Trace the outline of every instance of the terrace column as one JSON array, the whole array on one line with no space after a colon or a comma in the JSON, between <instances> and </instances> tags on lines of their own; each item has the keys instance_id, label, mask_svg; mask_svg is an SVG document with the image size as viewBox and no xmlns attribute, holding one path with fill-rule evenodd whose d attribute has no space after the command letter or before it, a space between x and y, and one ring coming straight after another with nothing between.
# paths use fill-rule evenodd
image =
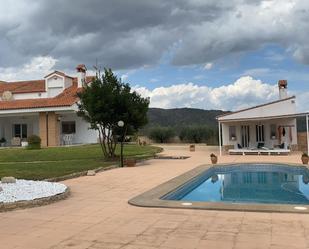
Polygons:
<instances>
[{"instance_id":1,"label":"terrace column","mask_svg":"<svg viewBox=\"0 0 309 249\"><path fill-rule=\"evenodd\" d=\"M39 115L39 135L41 139L41 144L43 147L54 146L59 146L60 144L60 127L58 119L58 115L53 112L40 112Z\"/></svg>"},{"instance_id":2,"label":"terrace column","mask_svg":"<svg viewBox=\"0 0 309 249\"><path fill-rule=\"evenodd\" d=\"M307 136L307 153L309 156L309 126L308 128L309 125L308 123L309 119L308 121L309 117L308 119L309 115L307 113L306 118L306 122Z\"/></svg>"},{"instance_id":3,"label":"terrace column","mask_svg":"<svg viewBox=\"0 0 309 249\"><path fill-rule=\"evenodd\" d=\"M219 137L219 147L220 157L222 155L222 151L221 136L221 124L222 123L218 122Z\"/></svg>"}]
</instances>

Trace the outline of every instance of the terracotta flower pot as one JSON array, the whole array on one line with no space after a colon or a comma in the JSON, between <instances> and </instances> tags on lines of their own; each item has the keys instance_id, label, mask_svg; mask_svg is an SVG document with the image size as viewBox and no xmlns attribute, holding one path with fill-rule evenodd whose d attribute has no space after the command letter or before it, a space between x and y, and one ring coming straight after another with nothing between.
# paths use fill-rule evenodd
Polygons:
<instances>
[{"instance_id":1,"label":"terracotta flower pot","mask_svg":"<svg viewBox=\"0 0 309 249\"><path fill-rule=\"evenodd\" d=\"M218 160L217 156L212 156L210 157L211 159L212 164L216 164Z\"/></svg>"},{"instance_id":2,"label":"terracotta flower pot","mask_svg":"<svg viewBox=\"0 0 309 249\"><path fill-rule=\"evenodd\" d=\"M125 165L128 167L134 167L136 164L136 160L134 159L126 159L125 161Z\"/></svg>"},{"instance_id":3,"label":"terracotta flower pot","mask_svg":"<svg viewBox=\"0 0 309 249\"><path fill-rule=\"evenodd\" d=\"M195 151L195 145L190 145L189 149L191 152Z\"/></svg>"},{"instance_id":4,"label":"terracotta flower pot","mask_svg":"<svg viewBox=\"0 0 309 249\"><path fill-rule=\"evenodd\" d=\"M308 164L309 158L308 156L302 156L301 159L303 164Z\"/></svg>"}]
</instances>

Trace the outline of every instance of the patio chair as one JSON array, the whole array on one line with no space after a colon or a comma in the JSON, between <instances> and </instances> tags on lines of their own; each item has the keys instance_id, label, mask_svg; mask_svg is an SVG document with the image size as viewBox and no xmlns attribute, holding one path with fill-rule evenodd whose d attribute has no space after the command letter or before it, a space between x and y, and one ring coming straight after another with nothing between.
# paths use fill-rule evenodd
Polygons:
<instances>
[{"instance_id":1,"label":"patio chair","mask_svg":"<svg viewBox=\"0 0 309 249\"><path fill-rule=\"evenodd\" d=\"M73 138L73 134L64 134L62 139L63 139L64 146L65 145L72 145Z\"/></svg>"},{"instance_id":2,"label":"patio chair","mask_svg":"<svg viewBox=\"0 0 309 249\"><path fill-rule=\"evenodd\" d=\"M13 137L11 140L11 146L21 146L21 139L18 137Z\"/></svg>"}]
</instances>

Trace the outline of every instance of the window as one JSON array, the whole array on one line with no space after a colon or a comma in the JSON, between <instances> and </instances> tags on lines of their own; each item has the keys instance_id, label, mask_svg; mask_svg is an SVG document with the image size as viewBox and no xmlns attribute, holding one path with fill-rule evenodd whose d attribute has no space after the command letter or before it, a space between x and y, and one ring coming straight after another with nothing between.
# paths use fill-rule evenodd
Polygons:
<instances>
[{"instance_id":1,"label":"window","mask_svg":"<svg viewBox=\"0 0 309 249\"><path fill-rule=\"evenodd\" d=\"M276 133L277 127L276 129L276 124L271 124L270 127L270 139L276 139Z\"/></svg>"},{"instance_id":2,"label":"window","mask_svg":"<svg viewBox=\"0 0 309 249\"><path fill-rule=\"evenodd\" d=\"M75 121L66 121L62 122L62 134L74 134L76 131Z\"/></svg>"},{"instance_id":3,"label":"window","mask_svg":"<svg viewBox=\"0 0 309 249\"><path fill-rule=\"evenodd\" d=\"M28 138L27 137L27 124L14 124L13 127L13 137L18 137L22 139Z\"/></svg>"},{"instance_id":4,"label":"window","mask_svg":"<svg viewBox=\"0 0 309 249\"><path fill-rule=\"evenodd\" d=\"M263 142L265 141L264 136L264 125L256 125L256 142Z\"/></svg>"},{"instance_id":5,"label":"window","mask_svg":"<svg viewBox=\"0 0 309 249\"><path fill-rule=\"evenodd\" d=\"M234 141L236 140L236 127L234 126L229 126L229 140Z\"/></svg>"}]
</instances>

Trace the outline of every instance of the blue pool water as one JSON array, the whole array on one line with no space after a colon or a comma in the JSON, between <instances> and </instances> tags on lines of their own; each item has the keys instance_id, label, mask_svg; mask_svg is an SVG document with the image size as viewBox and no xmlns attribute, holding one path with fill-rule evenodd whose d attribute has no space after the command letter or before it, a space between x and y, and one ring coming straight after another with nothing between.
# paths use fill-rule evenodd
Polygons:
<instances>
[{"instance_id":1,"label":"blue pool water","mask_svg":"<svg viewBox=\"0 0 309 249\"><path fill-rule=\"evenodd\" d=\"M213 202L254 203L296 204L309 204L309 170L304 167L289 166L277 164L238 164L240 165L222 166L217 166L205 171L169 194L165 195L162 199L173 200Z\"/></svg>"}]
</instances>

